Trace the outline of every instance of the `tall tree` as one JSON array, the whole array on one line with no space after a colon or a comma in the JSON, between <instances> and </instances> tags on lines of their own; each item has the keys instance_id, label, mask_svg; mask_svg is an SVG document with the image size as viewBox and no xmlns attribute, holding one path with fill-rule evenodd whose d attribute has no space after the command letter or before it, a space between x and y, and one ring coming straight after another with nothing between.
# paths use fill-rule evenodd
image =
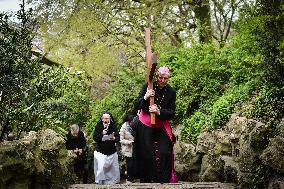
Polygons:
<instances>
[{"instance_id":1,"label":"tall tree","mask_svg":"<svg viewBox=\"0 0 284 189\"><path fill-rule=\"evenodd\" d=\"M16 23L11 21L9 16L5 14L0 14L0 99L1 108L0 111L0 141L4 138L4 134L12 132L18 136L24 131L37 130L44 126L50 128L57 129L62 131L69 124L74 122L84 124L88 116L90 99L88 87L82 77L84 74L79 72L75 72L71 69L63 68L60 66L51 67L41 63L40 61L44 61L41 57L37 58L33 53L34 31L36 24L32 16L31 11L26 11L24 1L21 5L21 9L17 14L19 21Z\"/></svg>"},{"instance_id":2,"label":"tall tree","mask_svg":"<svg viewBox=\"0 0 284 189\"><path fill-rule=\"evenodd\" d=\"M239 7L243 4L243 0L211 0L211 11L212 31L212 36L218 43L220 47L223 47L229 36L232 32L233 24L234 20L236 20Z\"/></svg>"},{"instance_id":3,"label":"tall tree","mask_svg":"<svg viewBox=\"0 0 284 189\"><path fill-rule=\"evenodd\" d=\"M198 26L198 31L199 41L202 43L208 43L212 41L211 21L210 12L210 7L209 0L199 0L194 2L196 3L194 10L194 11L197 21L199 28Z\"/></svg>"},{"instance_id":4,"label":"tall tree","mask_svg":"<svg viewBox=\"0 0 284 189\"><path fill-rule=\"evenodd\" d=\"M32 19L30 19L31 12L26 12L23 4L17 14L19 21L17 24L11 22L6 14L0 14L0 63L0 88L1 98L0 102L1 106L0 111L0 140L2 140L5 132L11 131L18 113L29 108L32 104L26 101L26 98L29 88L26 84L30 83L35 76L39 71L39 67L37 59L32 59L32 41L33 37L32 32L34 28L34 24Z\"/></svg>"},{"instance_id":5,"label":"tall tree","mask_svg":"<svg viewBox=\"0 0 284 189\"><path fill-rule=\"evenodd\" d=\"M284 32L283 28L284 24L284 11L283 9L284 5L284 1L278 0L271 0L273 1L265 0L258 1L257 17L261 22L260 27L256 28L256 32L254 34L258 37L258 42L262 48L264 56L264 61L268 68L269 72L268 74L269 78L276 82L279 82L279 80L284 81L284 71L283 58L284 36Z\"/></svg>"},{"instance_id":6,"label":"tall tree","mask_svg":"<svg viewBox=\"0 0 284 189\"><path fill-rule=\"evenodd\" d=\"M134 70L134 72L140 72L145 64L144 45L144 27L148 25L152 28L153 49L163 46L181 47L189 45L193 42L199 41L203 43L210 43L213 35L217 39L222 47L227 39L231 30L232 19L226 18L235 14L234 10L230 12L233 14L220 13L228 8L222 6L221 0L211 0L216 3L210 3L210 0L200 0L196 1L182 0L166 0L162 1L142 0L114 1L116 0L68 0L64 1L60 0L29 0L36 7L35 12L39 22L40 30L41 46L39 48L46 57L53 61L85 71L91 79L97 96L112 80L112 75L116 74L120 69ZM210 6L214 5L219 8L214 10L221 12L216 16L222 15L222 19L217 22L213 22L216 26L211 27L211 11ZM236 0L226 0L226 2L232 2ZM216 32L215 27L220 32Z\"/></svg>"}]
</instances>

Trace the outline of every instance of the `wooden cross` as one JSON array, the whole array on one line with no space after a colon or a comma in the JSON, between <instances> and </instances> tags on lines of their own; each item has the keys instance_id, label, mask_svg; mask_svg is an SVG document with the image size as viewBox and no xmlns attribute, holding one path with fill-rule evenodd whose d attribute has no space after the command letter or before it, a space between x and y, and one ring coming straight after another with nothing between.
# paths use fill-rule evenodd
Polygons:
<instances>
[{"instance_id":1,"label":"wooden cross","mask_svg":"<svg viewBox=\"0 0 284 189\"><path fill-rule=\"evenodd\" d=\"M148 89L153 89L153 76L154 78L155 71L157 64L157 56L154 52L152 55L151 48L151 43L150 32L150 28L145 28L145 37L146 55L147 72L147 76L146 80L148 84ZM155 113L150 113L151 119L151 125L155 125L156 121L155 120ZM154 97L151 96L150 99L150 106L154 104Z\"/></svg>"}]
</instances>

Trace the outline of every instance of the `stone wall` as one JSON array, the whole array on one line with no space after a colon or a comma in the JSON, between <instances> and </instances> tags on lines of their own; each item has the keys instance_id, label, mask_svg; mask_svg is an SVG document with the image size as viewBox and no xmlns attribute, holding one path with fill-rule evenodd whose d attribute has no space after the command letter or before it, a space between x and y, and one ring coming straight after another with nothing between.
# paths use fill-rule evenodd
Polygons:
<instances>
[{"instance_id":1,"label":"stone wall","mask_svg":"<svg viewBox=\"0 0 284 189\"><path fill-rule=\"evenodd\" d=\"M74 156L69 156L65 147L65 143L64 139L52 130L46 129L37 133L32 131L28 133L28 135L21 139L12 141L5 141L0 144L0 189L49 189L65 188L69 184L78 182L77 177L75 176L73 168Z\"/></svg>"},{"instance_id":2,"label":"stone wall","mask_svg":"<svg viewBox=\"0 0 284 189\"><path fill-rule=\"evenodd\" d=\"M270 127L263 123L252 119L248 119L236 113L232 115L228 123L222 129L216 130L211 130L205 129L198 137L196 145L190 144L183 141L178 141L174 148L176 156L176 169L179 175L182 180L195 182L199 181L204 182L231 182L236 183L243 188L272 188L273 183L282 183L284 170L284 121L279 124L277 133L273 133ZM274 187L275 189L281 187Z\"/></svg>"}]
</instances>

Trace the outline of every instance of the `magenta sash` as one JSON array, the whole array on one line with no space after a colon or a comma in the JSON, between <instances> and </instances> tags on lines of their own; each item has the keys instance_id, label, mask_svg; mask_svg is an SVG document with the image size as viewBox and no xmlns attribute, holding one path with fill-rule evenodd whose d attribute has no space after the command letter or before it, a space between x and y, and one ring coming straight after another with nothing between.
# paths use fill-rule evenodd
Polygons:
<instances>
[{"instance_id":1,"label":"magenta sash","mask_svg":"<svg viewBox=\"0 0 284 189\"><path fill-rule=\"evenodd\" d=\"M173 140L172 133L170 126L170 121L168 120L161 120L156 118L156 123L155 125L151 125L151 120L150 115L145 112L142 110L141 109L139 116L139 120L145 125L149 127L156 128L163 128L167 135L170 139L173 144ZM172 152L172 169L170 183L176 183L178 182L178 178L174 167L174 155Z\"/></svg>"},{"instance_id":2,"label":"magenta sash","mask_svg":"<svg viewBox=\"0 0 284 189\"><path fill-rule=\"evenodd\" d=\"M139 116L139 120L145 125L149 127L156 128L163 128L163 129L166 133L172 142L173 142L172 139L172 134L170 126L170 121L168 120L161 120L156 118L156 123L155 125L151 125L151 123L150 114L145 113L143 110L141 110Z\"/></svg>"}]
</instances>

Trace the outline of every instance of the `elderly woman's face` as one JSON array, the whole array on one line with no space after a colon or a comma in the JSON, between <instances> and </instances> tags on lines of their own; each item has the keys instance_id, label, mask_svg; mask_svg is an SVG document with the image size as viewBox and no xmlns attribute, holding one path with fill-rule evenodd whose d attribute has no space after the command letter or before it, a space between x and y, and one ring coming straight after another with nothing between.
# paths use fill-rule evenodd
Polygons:
<instances>
[{"instance_id":1,"label":"elderly woman's face","mask_svg":"<svg viewBox=\"0 0 284 189\"><path fill-rule=\"evenodd\" d=\"M166 74L159 73L157 76L157 82L159 87L162 88L166 86L168 82L169 76L170 75Z\"/></svg>"},{"instance_id":2,"label":"elderly woman's face","mask_svg":"<svg viewBox=\"0 0 284 189\"><path fill-rule=\"evenodd\" d=\"M106 114L103 114L102 119L103 124L109 124L110 122L110 115Z\"/></svg>"}]
</instances>

